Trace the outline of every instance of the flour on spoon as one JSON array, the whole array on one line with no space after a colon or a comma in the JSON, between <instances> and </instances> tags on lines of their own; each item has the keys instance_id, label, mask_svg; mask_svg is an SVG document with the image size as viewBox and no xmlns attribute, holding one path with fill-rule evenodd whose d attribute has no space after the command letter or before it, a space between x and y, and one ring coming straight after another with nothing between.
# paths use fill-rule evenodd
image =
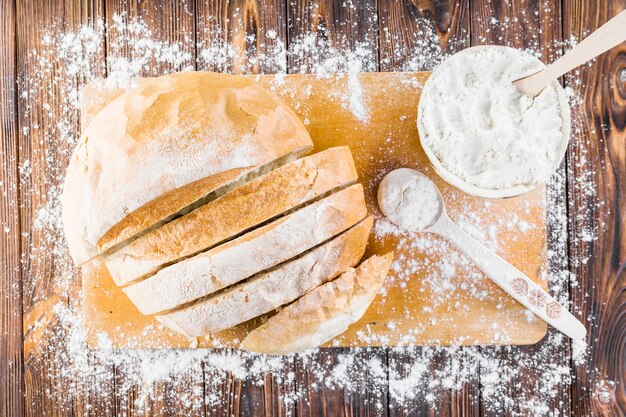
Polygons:
<instances>
[{"instance_id":1,"label":"flour on spoon","mask_svg":"<svg viewBox=\"0 0 626 417\"><path fill-rule=\"evenodd\" d=\"M400 168L391 172L381 181L378 192L378 199L381 210L393 223L408 231L421 231L433 225L440 216L443 206L439 193L432 181L422 174L415 170L406 168Z\"/></svg>"}]
</instances>

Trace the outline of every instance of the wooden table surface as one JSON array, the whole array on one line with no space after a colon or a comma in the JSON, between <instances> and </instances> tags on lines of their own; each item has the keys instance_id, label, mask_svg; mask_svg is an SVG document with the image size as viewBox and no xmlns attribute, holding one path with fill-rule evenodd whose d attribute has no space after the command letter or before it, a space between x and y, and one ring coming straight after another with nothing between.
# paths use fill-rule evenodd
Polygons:
<instances>
[{"instance_id":1,"label":"wooden table surface","mask_svg":"<svg viewBox=\"0 0 626 417\"><path fill-rule=\"evenodd\" d=\"M48 146L44 129L26 132L24 127L48 123L46 111L36 106L48 95L64 93L44 91L29 98L32 112L20 98L17 80L27 81L36 67L31 51L40 46L43 30L63 32L100 18L110 22L115 13L126 12L130 17L141 16L157 37L169 41L183 41L196 68L240 72L238 62L265 51L254 39L262 39L268 31L274 30L280 43L311 32L333 44L368 47L377 59L374 70L391 71L403 68L412 49L421 45L420 31L434 26L444 50L454 51L468 45L493 44L540 48L546 62L563 52L554 42L584 36L626 7L626 0L459 0L354 0L348 3L319 0L162 1L116 0L1 0L0 5L0 75L1 105L0 202L0 416L87 415L136 415L133 399L116 396L116 387L124 382L124 369L110 369L111 389L107 396L94 395L77 374L75 385L85 385L83 397L69 395L51 377L56 363L38 355L30 321L43 315L51 299L70 301L67 289L56 288L54 276L68 269L68 261L55 252L32 257L31 248L45 248L45 239L33 221L38 209L46 203L48 183L59 175L50 171L44 160L64 151ZM575 377L570 388L562 388L549 406L564 415L626 415L626 44L622 44L573 76L566 76L562 82L585 99L572 108L573 122L582 127L572 139L565 163L566 187L558 196L567 215L567 267L579 284L568 288L579 317L595 319L587 324L591 352L583 366L574 366L568 345L558 355L542 356L538 367L556 363L569 367ZM160 393L140 414L221 415L495 415L513 415L515 410L505 403L499 410L486 407L480 391L481 372L459 392L436 387L437 409L420 395L399 406L389 399L387 383L371 383L356 392L309 387L310 374L296 356L294 367L296 385L306 388L306 396L292 403L283 402L281 383L268 374L262 387L230 376L216 388L229 400L217 407L188 411L182 406L166 407L178 393L164 381L152 387ZM227 41L235 47L227 62L210 68L196 61L196 40L207 45ZM410 360L421 351L417 348L407 352L371 348L361 354L363 358L378 357L383 365ZM534 369L523 369L507 389L513 394L532 386ZM288 59L287 72L313 68L315 56L307 56ZM517 351L539 352L541 344L503 351L503 360L513 360ZM320 350L320 361L336 362L341 350ZM598 239L583 239L583 230L598 230ZM19 167L29 163L31 174L20 178ZM106 35L105 53L117 35L112 31ZM250 67L248 72L271 71L259 63ZM206 386L188 395L205 396ZM371 399L376 397L384 406L377 409ZM616 381L603 392L603 381ZM492 18L508 24L493 27ZM597 189L593 194L587 188L590 180ZM217 26L222 28L221 38L214 38ZM43 78L55 76L53 67ZM104 64L97 75L106 76ZM436 371L439 357L430 366Z\"/></svg>"}]
</instances>

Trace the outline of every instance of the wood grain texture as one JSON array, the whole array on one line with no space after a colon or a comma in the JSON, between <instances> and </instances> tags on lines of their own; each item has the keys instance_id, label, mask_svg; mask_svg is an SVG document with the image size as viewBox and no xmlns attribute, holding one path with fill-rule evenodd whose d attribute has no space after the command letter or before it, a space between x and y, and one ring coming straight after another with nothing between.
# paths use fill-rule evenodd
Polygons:
<instances>
[{"instance_id":1,"label":"wood grain texture","mask_svg":"<svg viewBox=\"0 0 626 417\"><path fill-rule=\"evenodd\" d=\"M309 417L326 416L388 416L388 404L387 381L387 359L385 350L378 348L367 348L355 350L347 348L331 348L321 350L313 355L297 355L295 370L295 376L298 392L302 394L296 405L297 416ZM332 376L334 384L329 386L324 381Z\"/></svg>"},{"instance_id":2,"label":"wood grain texture","mask_svg":"<svg viewBox=\"0 0 626 417\"><path fill-rule=\"evenodd\" d=\"M507 1L471 0L471 45L496 44L528 49L538 52L543 62L551 62L562 54L562 31L561 18L562 14L560 2L549 0L521 0Z\"/></svg>"},{"instance_id":3,"label":"wood grain texture","mask_svg":"<svg viewBox=\"0 0 626 417\"><path fill-rule=\"evenodd\" d=\"M106 0L107 41L107 55L111 56L132 58L136 62L144 61L139 76L156 76L175 71L195 68L196 49L195 44L195 6L193 0L142 1L138 0ZM171 52L177 54L177 59L160 59L158 54L151 54L151 47L147 45L137 48L136 40L148 38L156 42L161 42L177 47ZM109 61L107 65L109 73L116 68L116 63ZM149 56L151 59L141 59L142 56Z\"/></svg>"},{"instance_id":4,"label":"wood grain texture","mask_svg":"<svg viewBox=\"0 0 626 417\"><path fill-rule=\"evenodd\" d=\"M379 0L378 4L380 24L379 34L380 38L380 71L394 71L409 70L416 71L431 70L442 54L454 53L468 46L469 42L470 27L469 0L458 1L452 0L434 2L417 0L411 1ZM426 60L422 58L429 55L433 58Z\"/></svg>"},{"instance_id":5,"label":"wood grain texture","mask_svg":"<svg viewBox=\"0 0 626 417\"><path fill-rule=\"evenodd\" d=\"M389 362L390 388L392 392L389 416L405 416L444 415L455 416L460 415L475 416L479 415L479 371L477 363L470 371L471 377L463 383L460 390L443 387L439 384L443 376L449 379L457 387L459 383L456 375L447 375L445 371L450 369L450 361L454 360L471 367L468 352L463 349L458 350L452 354L444 351L434 351L430 347L396 349L389 353ZM427 357L431 363L428 369L421 368Z\"/></svg>"},{"instance_id":6,"label":"wood grain texture","mask_svg":"<svg viewBox=\"0 0 626 417\"><path fill-rule=\"evenodd\" d=\"M286 65L286 30L287 26L286 3L279 0L244 0L226 1L196 0L198 60L198 69L239 74L284 72Z\"/></svg>"},{"instance_id":7,"label":"wood grain texture","mask_svg":"<svg viewBox=\"0 0 626 417\"><path fill-rule=\"evenodd\" d=\"M287 69L289 73L303 73L314 72L317 65L323 66L325 59L331 58L347 60L360 61L362 65L360 71L376 71L378 67L378 17L376 0L364 0L357 2L348 1L316 0L289 0L288 5L288 44L290 51ZM354 57L348 56L347 51L356 52ZM305 39L309 47L303 47ZM336 49L341 51L338 55Z\"/></svg>"},{"instance_id":8,"label":"wood grain texture","mask_svg":"<svg viewBox=\"0 0 626 417\"><path fill-rule=\"evenodd\" d=\"M70 385L66 379L57 377L63 364L58 361L61 353L53 348L59 339L64 337L63 328L48 308L56 304L49 301L57 297L63 304L68 302L68 295L73 279L73 270L66 253L53 250L57 241L63 238L61 232L41 221L48 216L57 216L52 210L58 197L63 175L72 146L70 137L61 138L62 133L56 122L59 118L70 120L69 130L76 131L78 124L78 113L67 104L69 93L75 90L80 80L68 74L56 63L55 49L42 45L44 32L53 40L61 33L75 30L82 24L92 24L104 7L101 1L67 1L58 2L38 1L17 1L16 8L17 62L20 99L18 103L18 117L19 160L23 175L20 180L22 272L21 272L25 334L24 349L33 354L24 358L25 414L34 416L71 414L74 406L73 395L84 392L80 381ZM44 327L31 332L31 325L40 319ZM95 65L94 73L104 66ZM103 54L95 60L103 63ZM40 50L40 54L34 54L32 50ZM28 346L42 347L33 350Z\"/></svg>"},{"instance_id":9,"label":"wood grain texture","mask_svg":"<svg viewBox=\"0 0 626 417\"><path fill-rule=\"evenodd\" d=\"M23 368L21 282L20 245L19 189L17 126L16 55L16 40L15 36L16 6L14 1L0 2L0 22L4 22L0 30L0 119L3 123L0 127L0 381L0 415L6 416L13 415L18 416L23 414Z\"/></svg>"},{"instance_id":10,"label":"wood grain texture","mask_svg":"<svg viewBox=\"0 0 626 417\"><path fill-rule=\"evenodd\" d=\"M282 367L276 373L265 373L259 383L252 380L243 380L228 372L220 369L208 360L203 363L205 399L204 412L209 416L291 416L295 414L293 358L281 358ZM245 357L241 366L254 366L253 360ZM238 355L236 350L222 350L221 353L225 355Z\"/></svg>"},{"instance_id":11,"label":"wood grain texture","mask_svg":"<svg viewBox=\"0 0 626 417\"><path fill-rule=\"evenodd\" d=\"M570 269L579 284L572 288L572 297L581 314L590 324L588 338L591 348L585 364L574 368L576 378L572 391L573 410L576 415L626 416L626 168L626 42L620 46L598 57L596 61L565 77L565 83L583 98L572 110L574 131L568 155L570 253L574 259L583 259L583 262L573 262ZM581 39L614 15L626 8L626 0L596 2L564 0L564 36ZM590 240L584 237L595 230L599 239Z\"/></svg>"},{"instance_id":12,"label":"wood grain texture","mask_svg":"<svg viewBox=\"0 0 626 417\"><path fill-rule=\"evenodd\" d=\"M538 51L543 62L550 62L557 58L562 52L561 10L559 2L543 0L500 2L485 0L471 0L471 46L490 44L504 45L513 47ZM541 395L540 368L548 369L555 364L569 367L570 351L566 345L563 349L554 348L550 343L550 335L536 345L525 347L515 347L500 354L500 359L504 366L516 366L518 355L536 358L536 366L531 369L521 369L518 375L507 386L506 397L519 399L512 404L504 401L494 404L493 399L481 399L481 415L495 416L516 415L525 413L525 405L535 396ZM570 404L569 390L560 386L557 395L545 401L551 409L558 409L563 411L565 415L569 414ZM547 187L553 190L550 194L550 209L554 211L562 210L565 201L564 190L553 180ZM556 294L562 302L568 300L567 283L556 282L567 278L557 272L563 265L552 265L551 274L551 288L560 286L564 291L560 294ZM553 239L555 233L549 229L548 249L550 253L558 252L557 258L567 258L566 247ZM554 216L549 223L549 227L557 227ZM557 334L555 330L550 329L550 334Z\"/></svg>"}]
</instances>

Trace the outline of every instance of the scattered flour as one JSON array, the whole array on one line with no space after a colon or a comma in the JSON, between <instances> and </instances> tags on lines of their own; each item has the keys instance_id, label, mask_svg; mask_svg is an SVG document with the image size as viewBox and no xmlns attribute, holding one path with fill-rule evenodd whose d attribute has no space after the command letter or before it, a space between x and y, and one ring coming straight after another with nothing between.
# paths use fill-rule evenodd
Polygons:
<instances>
[{"instance_id":1,"label":"scattered flour","mask_svg":"<svg viewBox=\"0 0 626 417\"><path fill-rule=\"evenodd\" d=\"M252 388L276 383L288 412L297 401L305 404L312 390L341 390L369 401L383 413L388 400L391 408L414 412L417 404L436 410L438 400L432 393L439 388L457 391L480 386L481 405L496 415L505 409L515 416L559 414L559 404L555 399L572 381L562 356L566 342L560 334L551 331L542 343L530 348L512 346L486 347L429 346L386 349L342 349L339 357L318 350L287 357L270 357L231 350L111 350L109 340L103 336L98 351L86 348L81 309L69 295L79 287L80 273L70 265L60 222L60 188L71 151L77 139L79 88L92 78L108 76L120 84L131 83L134 77L197 68L246 73L259 68L264 72L286 73L288 61L291 72L311 72L328 77L333 72L376 71L376 57L366 45L333 47L309 35L290 40L288 49L273 31L258 41L262 52L255 62L245 60L233 65L234 48L219 35L213 44L198 44L198 60L193 61L193 42L170 43L159 40L141 20L118 15L107 28L101 21L64 34L57 30L43 37L41 47L28 56L29 63L39 70L26 79L22 74L18 88L22 125L19 133L23 141L31 140L34 151L20 155L20 191L26 201L37 202L25 207L36 219L31 229L22 234L24 247L29 247L29 256L23 258L23 267L30 276L47 277L54 270L53 279L44 286L63 296L54 309L56 326L38 320L36 329L25 329L26 342L38 330L49 327L37 348L42 351L40 365L30 361L26 366L43 368L50 400L71 410L76 399L103 398L117 397L115 407L122 414L141 408L149 415L151 400L174 412L191 414L223 410L224 404L232 404L232 380L245 380ZM577 287L577 277L567 269L567 224L564 175L562 170L550 180L548 190L550 287L561 303L568 304L568 286ZM381 69L429 70L445 56L433 22L425 19L416 33L411 52L404 46L381 58ZM472 267L463 256L452 256L441 262L423 263L399 258L393 265L399 284L417 271L426 277L422 285L440 288L439 300L446 300L454 294L454 275L471 273ZM378 219L375 232L377 240L391 234L400 237L400 244L427 255L447 249L447 242L408 234L384 219ZM498 246L496 231L486 229L485 213L479 211L470 215L461 211L449 213L457 220L464 215L461 227L494 249ZM596 240L599 229L582 224L573 216L574 267L588 260L588 236ZM573 179L575 187L592 200L596 196L587 154L575 153L572 157L582 175ZM370 113L366 103L358 103L359 92L355 80L350 91L337 93L356 118ZM32 295L33 303L47 298L38 278L24 283L24 292ZM380 29L383 41L401 45L402 37L383 25ZM498 228L518 227L522 239L526 228L513 216L503 219ZM575 366L583 366L590 348L574 347ZM533 381L529 390L508 390L531 372ZM108 44L105 62L104 29L118 33L117 41ZM296 386L295 373L306 373L309 386ZM44 187L34 187L42 174L53 180ZM479 285L468 284L475 297L483 296ZM61 103L55 102L59 90L67 92ZM455 42L447 40L448 48L455 49ZM407 335L405 345L410 346L412 335ZM36 146L39 142L48 144L45 149ZM517 21L496 23L518 25ZM389 382L389 399L384 387ZM358 72L348 76L358 80ZM542 368L540 374L528 370ZM571 95L572 103L581 98ZM274 48L266 42L276 40Z\"/></svg>"},{"instance_id":2,"label":"scattered flour","mask_svg":"<svg viewBox=\"0 0 626 417\"><path fill-rule=\"evenodd\" d=\"M561 162L564 136L569 134L569 111L561 108L558 94L564 95L561 90L551 85L535 98L518 92L512 81L540 70L544 65L532 55L516 49L496 46L468 48L450 57L438 66L426 83L420 100L418 123L422 145L433 153L448 171L472 185L487 189L504 189L519 185L532 186L546 181Z\"/></svg>"}]
</instances>

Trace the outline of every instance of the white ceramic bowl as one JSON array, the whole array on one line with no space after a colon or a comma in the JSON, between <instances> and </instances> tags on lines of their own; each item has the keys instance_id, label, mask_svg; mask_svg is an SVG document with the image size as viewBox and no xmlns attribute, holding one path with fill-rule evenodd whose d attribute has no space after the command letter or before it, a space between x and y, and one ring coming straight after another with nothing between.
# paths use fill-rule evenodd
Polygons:
<instances>
[{"instance_id":1,"label":"white ceramic bowl","mask_svg":"<svg viewBox=\"0 0 626 417\"><path fill-rule=\"evenodd\" d=\"M504 198L511 197L523 194L532 190L541 184L545 183L549 178L545 178L533 184L521 184L506 188L494 189L485 188L477 186L466 181L448 170L429 147L422 141L420 141L424 150L435 170L445 181L454 186L469 194L487 198ZM552 173L557 169L564 157L566 152L570 136L571 126L570 108L563 88L556 79L551 85L555 87L563 121L562 134L563 132L562 140L558 149L557 156L550 171ZM419 132L426 132L421 117L423 111L424 104L427 101L419 100L417 122ZM437 66L423 87L422 95L429 89L429 81L439 73L445 65L446 60ZM513 49L503 46L487 45L464 49L456 54L462 54L486 48L496 48Z\"/></svg>"}]
</instances>

